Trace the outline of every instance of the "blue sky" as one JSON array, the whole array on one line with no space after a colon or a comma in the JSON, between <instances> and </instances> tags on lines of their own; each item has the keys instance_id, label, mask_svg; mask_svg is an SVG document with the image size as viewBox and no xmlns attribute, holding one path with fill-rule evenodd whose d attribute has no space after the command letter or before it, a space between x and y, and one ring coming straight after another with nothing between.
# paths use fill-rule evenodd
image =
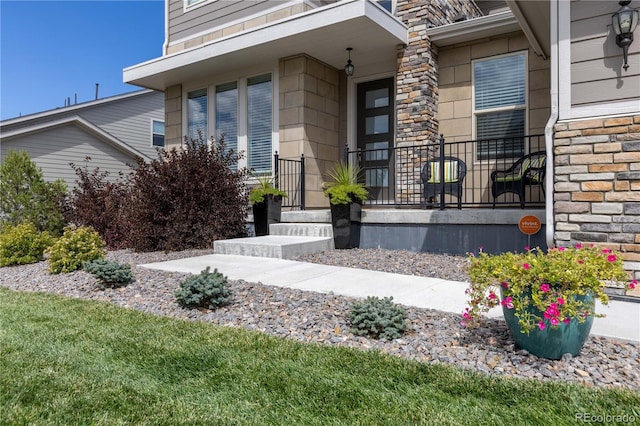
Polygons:
<instances>
[{"instance_id":1,"label":"blue sky","mask_svg":"<svg viewBox=\"0 0 640 426\"><path fill-rule=\"evenodd\" d=\"M122 83L122 68L161 56L164 39L164 0L91 0L62 1L0 0L0 119L6 119L52 109L64 106L65 99L70 98L73 104L77 93L78 103L95 100L95 84L99 82L99 98L106 97L142 89Z\"/></svg>"}]
</instances>

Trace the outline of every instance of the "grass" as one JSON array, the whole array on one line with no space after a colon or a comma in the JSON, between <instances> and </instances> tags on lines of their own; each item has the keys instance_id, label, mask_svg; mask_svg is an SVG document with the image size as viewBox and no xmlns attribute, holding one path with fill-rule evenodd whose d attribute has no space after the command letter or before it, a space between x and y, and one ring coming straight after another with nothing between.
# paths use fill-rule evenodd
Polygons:
<instances>
[{"instance_id":1,"label":"grass","mask_svg":"<svg viewBox=\"0 0 640 426\"><path fill-rule=\"evenodd\" d=\"M280 425L461 424L495 425L506 424L575 424L575 413L602 415L633 414L640 406L640 393L627 390L611 390L566 384L491 377L447 366L423 364L372 352L299 343L243 330L153 316L103 303L70 299L52 295L11 291L0 287L0 424L36 424L97 425L142 424Z\"/></svg>"}]
</instances>

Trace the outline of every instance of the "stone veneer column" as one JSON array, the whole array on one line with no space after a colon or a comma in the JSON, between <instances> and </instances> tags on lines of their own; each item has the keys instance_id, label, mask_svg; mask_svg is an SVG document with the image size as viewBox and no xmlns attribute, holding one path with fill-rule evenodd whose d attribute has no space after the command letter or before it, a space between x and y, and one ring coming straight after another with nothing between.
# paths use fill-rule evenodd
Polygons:
<instances>
[{"instance_id":1,"label":"stone veneer column","mask_svg":"<svg viewBox=\"0 0 640 426\"><path fill-rule=\"evenodd\" d=\"M640 279L640 116L622 117L556 123L554 136L555 196L554 200L555 230L555 242L560 246L578 243L591 243L620 251L627 269L634 271L635 279Z\"/></svg>"},{"instance_id":2,"label":"stone veneer column","mask_svg":"<svg viewBox=\"0 0 640 426\"><path fill-rule=\"evenodd\" d=\"M279 101L280 108L279 123L280 136L279 153L282 158L298 158L304 152L306 171L305 179L306 189L305 197L307 208L328 207L328 202L322 191L323 177L331 166L340 158L339 139L339 77L338 70L311 57L302 54L280 60Z\"/></svg>"},{"instance_id":3,"label":"stone veneer column","mask_svg":"<svg viewBox=\"0 0 640 426\"><path fill-rule=\"evenodd\" d=\"M183 136L182 133L182 86L180 85L169 86L165 91L165 148L170 149L173 147L178 147L182 145Z\"/></svg>"},{"instance_id":4,"label":"stone veneer column","mask_svg":"<svg viewBox=\"0 0 640 426\"><path fill-rule=\"evenodd\" d=\"M438 88L437 47L432 45L426 33L427 28L451 23L457 15L461 14L469 18L482 16L473 2L459 0L397 0L397 17L408 26L408 45L399 47L397 56L396 91L396 146L424 145L438 142L438 119L437 114ZM419 170L425 159L421 153L403 151L402 158L396 158L396 174L400 176L419 176ZM420 200L422 188L420 181L406 182L400 178L396 183L396 197L399 202L415 202ZM407 173L411 169L417 171Z\"/></svg>"}]
</instances>

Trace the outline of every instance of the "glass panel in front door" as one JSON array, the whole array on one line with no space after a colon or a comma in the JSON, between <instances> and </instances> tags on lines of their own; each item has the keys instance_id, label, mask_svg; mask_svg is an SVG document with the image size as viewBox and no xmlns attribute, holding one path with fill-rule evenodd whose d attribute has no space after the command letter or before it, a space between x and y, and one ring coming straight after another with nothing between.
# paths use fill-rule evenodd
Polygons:
<instances>
[{"instance_id":1,"label":"glass panel in front door","mask_svg":"<svg viewBox=\"0 0 640 426\"><path fill-rule=\"evenodd\" d=\"M395 174L393 162L394 102L394 82L392 77L358 84L357 115L357 147L363 153L359 157L360 166L363 170L361 178L368 189L370 202L374 204L393 202L394 196L394 182Z\"/></svg>"}]
</instances>

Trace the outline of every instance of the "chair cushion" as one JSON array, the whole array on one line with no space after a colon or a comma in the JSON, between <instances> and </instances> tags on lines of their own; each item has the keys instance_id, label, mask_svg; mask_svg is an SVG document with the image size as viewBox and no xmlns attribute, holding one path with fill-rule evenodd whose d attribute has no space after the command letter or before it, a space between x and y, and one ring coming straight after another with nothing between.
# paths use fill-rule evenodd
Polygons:
<instances>
[{"instance_id":1,"label":"chair cushion","mask_svg":"<svg viewBox=\"0 0 640 426\"><path fill-rule=\"evenodd\" d=\"M444 161L444 173L445 183L458 182L458 161ZM430 170L430 177L428 183L440 183L440 161L429 162Z\"/></svg>"}]
</instances>

